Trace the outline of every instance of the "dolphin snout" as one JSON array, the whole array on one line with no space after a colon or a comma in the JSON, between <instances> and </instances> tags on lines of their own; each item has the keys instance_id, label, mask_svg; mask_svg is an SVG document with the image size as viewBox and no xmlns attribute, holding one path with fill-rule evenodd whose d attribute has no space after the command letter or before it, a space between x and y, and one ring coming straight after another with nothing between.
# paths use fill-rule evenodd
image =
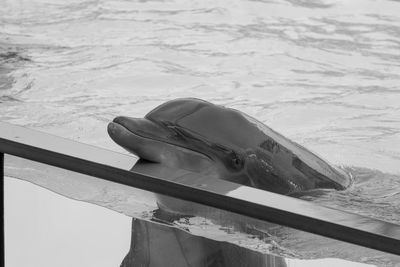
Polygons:
<instances>
[{"instance_id":1,"label":"dolphin snout","mask_svg":"<svg viewBox=\"0 0 400 267\"><path fill-rule=\"evenodd\" d=\"M172 139L174 134L167 128L147 119L142 119L119 116L109 123L108 128L108 132L110 136L115 142L134 154L143 159L154 162L162 163L170 167L177 168L181 168L198 172L208 170L212 164L212 160L206 155L200 152L194 151L191 149L175 143Z\"/></svg>"},{"instance_id":2,"label":"dolphin snout","mask_svg":"<svg viewBox=\"0 0 400 267\"><path fill-rule=\"evenodd\" d=\"M121 116L117 116L113 121L113 123L120 125L132 133L133 133L142 137L159 140L167 140L171 134L171 131L162 126L155 123L149 120L141 118L136 118Z\"/></svg>"},{"instance_id":3,"label":"dolphin snout","mask_svg":"<svg viewBox=\"0 0 400 267\"><path fill-rule=\"evenodd\" d=\"M143 119L129 117L121 116L117 116L119 117L114 118L113 123L119 124L120 125L124 127L128 130L134 133L141 128L140 123L141 119L143 122Z\"/></svg>"},{"instance_id":4,"label":"dolphin snout","mask_svg":"<svg viewBox=\"0 0 400 267\"><path fill-rule=\"evenodd\" d=\"M108 133L111 137L116 135L118 131L118 129L117 131L118 125L116 123L112 122L110 122L107 127L107 131Z\"/></svg>"}]
</instances>

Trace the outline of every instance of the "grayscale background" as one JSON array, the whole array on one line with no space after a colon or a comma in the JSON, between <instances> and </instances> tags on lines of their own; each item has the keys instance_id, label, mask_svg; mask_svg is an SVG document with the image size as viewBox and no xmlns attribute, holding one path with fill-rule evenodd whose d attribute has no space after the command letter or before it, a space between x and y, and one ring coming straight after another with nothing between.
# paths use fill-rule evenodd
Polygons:
<instances>
[{"instance_id":1,"label":"grayscale background","mask_svg":"<svg viewBox=\"0 0 400 267\"><path fill-rule=\"evenodd\" d=\"M310 201L400 224L400 2L387 0L310 0L265 1L261 0L202 1L20 0L0 0L0 121L24 126L82 142L126 153L107 136L106 125L117 115L141 117L161 103L178 97L195 97L243 111L336 165L342 166L354 175L355 183L350 190L306 197ZM6 181L6 230L9 266L118 266L129 249L131 220L129 216L146 217L154 207L154 198L138 192L137 198L130 198L134 193L115 188L106 190L107 186L80 182L79 177L74 180L61 180L69 174L46 174L26 169L7 169L8 176L27 180L69 197L97 204L122 213L120 214L85 203L76 202L41 189L11 178ZM400 258L341 247L336 244L326 249L317 242L309 242L306 249L300 242L300 234L278 240L281 255L299 258L342 258L379 266L400 266ZM95 224L99 229L87 226L76 236L86 235L81 242L64 228L42 227L44 222L59 212L61 216L75 205L81 210L69 217L72 221L59 220L56 224L76 225ZM83 253L75 263L61 259L73 257L67 248L78 251L77 246L60 241L69 236L85 248L97 249L95 244L104 246L93 252L97 259L88 260L90 252ZM225 240L254 248L259 246L268 251L262 244L253 244L246 235L224 233ZM195 220L183 227L211 236L218 234L212 222L205 231L200 221ZM40 238L52 229L61 236L51 240ZM33 208L47 207L47 215ZM115 234L106 236L110 224ZM43 251L48 259L40 259L39 252Z\"/></svg>"}]
</instances>

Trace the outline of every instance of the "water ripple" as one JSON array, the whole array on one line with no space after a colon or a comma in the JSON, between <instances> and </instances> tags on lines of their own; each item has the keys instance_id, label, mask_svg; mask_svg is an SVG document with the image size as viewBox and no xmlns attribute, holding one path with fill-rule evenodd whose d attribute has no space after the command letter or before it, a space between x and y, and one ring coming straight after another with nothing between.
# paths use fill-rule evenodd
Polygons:
<instances>
[{"instance_id":1,"label":"water ripple","mask_svg":"<svg viewBox=\"0 0 400 267\"><path fill-rule=\"evenodd\" d=\"M0 1L0 120L25 125L74 139L117 149L106 134L106 125L114 116L121 115L141 117L161 103L179 97L197 97L244 111L335 164L347 166L357 179L349 190L341 192L320 192L309 195L308 200L338 208L399 223L399 198L400 126L400 15L400 3L391 1L293 0L282 1L268 0L234 1L160 1L96 0L47 1L33 0L28 2L12 1ZM299 235L279 228L284 240L278 244L303 257L315 257L328 256L322 247L331 248L330 256L354 257L361 261L386 266L395 264L374 253L368 256L357 250L348 250L313 237L307 245L300 241ZM120 201L117 196L108 201Z\"/></svg>"}]
</instances>

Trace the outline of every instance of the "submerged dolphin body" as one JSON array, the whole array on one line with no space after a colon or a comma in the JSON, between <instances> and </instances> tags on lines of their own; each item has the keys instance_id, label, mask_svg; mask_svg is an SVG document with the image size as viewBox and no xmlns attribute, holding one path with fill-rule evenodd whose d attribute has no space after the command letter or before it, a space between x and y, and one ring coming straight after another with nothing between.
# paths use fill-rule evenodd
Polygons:
<instances>
[{"instance_id":1,"label":"submerged dolphin body","mask_svg":"<svg viewBox=\"0 0 400 267\"><path fill-rule=\"evenodd\" d=\"M278 193L285 194L319 188L344 189L350 185L351 179L347 174L331 165L305 148L293 142L251 117L239 111L210 103L199 99L177 99L162 104L150 112L143 118L116 117L108 126L108 133L114 141L129 151L143 159L164 164L169 167L185 169L191 171L214 176L218 178Z\"/></svg>"}]
</instances>

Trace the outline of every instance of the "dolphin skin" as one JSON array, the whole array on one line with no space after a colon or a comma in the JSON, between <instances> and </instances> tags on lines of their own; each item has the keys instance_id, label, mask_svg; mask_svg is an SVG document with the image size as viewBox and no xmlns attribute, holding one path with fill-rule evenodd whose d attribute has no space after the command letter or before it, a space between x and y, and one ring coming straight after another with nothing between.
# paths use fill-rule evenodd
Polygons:
<instances>
[{"instance_id":1,"label":"dolphin skin","mask_svg":"<svg viewBox=\"0 0 400 267\"><path fill-rule=\"evenodd\" d=\"M108 126L108 133L115 142L144 160L160 163L172 168L180 168L195 172L214 176L217 178L281 194L287 194L319 188L327 188L342 190L348 187L351 183L351 177L343 171L329 164L324 160L300 145L290 140L253 118L237 110L213 104L204 100L188 98L169 101L155 108L143 118L117 117Z\"/></svg>"}]
</instances>

